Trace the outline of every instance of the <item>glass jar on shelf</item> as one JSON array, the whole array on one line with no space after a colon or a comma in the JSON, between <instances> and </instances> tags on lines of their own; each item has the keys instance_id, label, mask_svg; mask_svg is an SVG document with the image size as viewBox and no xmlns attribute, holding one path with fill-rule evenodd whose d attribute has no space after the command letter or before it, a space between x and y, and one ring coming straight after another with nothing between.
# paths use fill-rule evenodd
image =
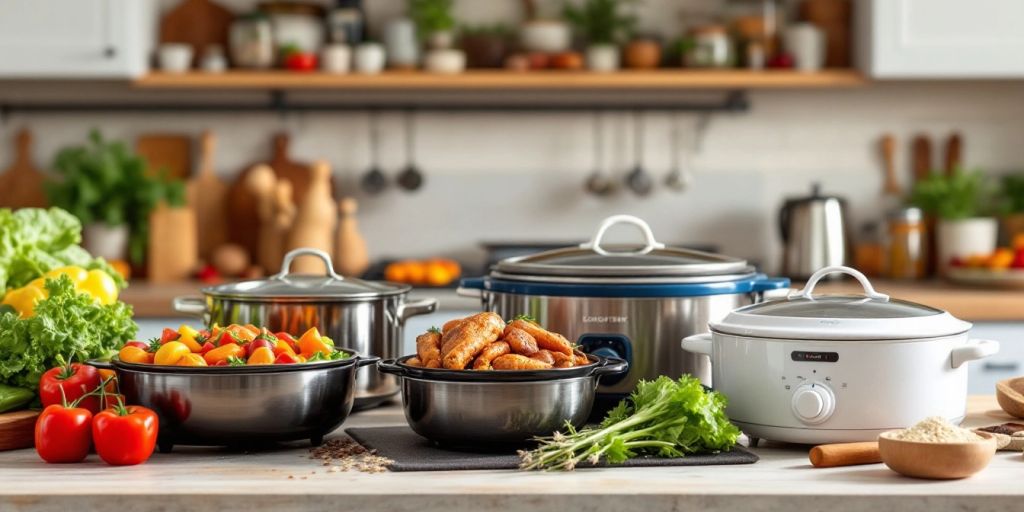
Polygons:
<instances>
[{"instance_id":1,"label":"glass jar on shelf","mask_svg":"<svg viewBox=\"0 0 1024 512\"><path fill-rule=\"evenodd\" d=\"M732 41L726 27L720 24L712 23L694 27L689 33L688 44L684 53L684 62L687 67L694 68L724 68L735 67L735 56Z\"/></svg>"},{"instance_id":2,"label":"glass jar on shelf","mask_svg":"<svg viewBox=\"0 0 1024 512\"><path fill-rule=\"evenodd\" d=\"M230 26L229 43L231 62L234 67L252 69L264 69L273 67L275 56L273 36L270 21L264 13L254 12L235 19Z\"/></svg>"},{"instance_id":3,"label":"glass jar on shelf","mask_svg":"<svg viewBox=\"0 0 1024 512\"><path fill-rule=\"evenodd\" d=\"M889 215L888 224L888 252L886 276L895 279L921 279L927 276L927 261L928 240L927 226L921 209L912 207L897 209Z\"/></svg>"}]
</instances>

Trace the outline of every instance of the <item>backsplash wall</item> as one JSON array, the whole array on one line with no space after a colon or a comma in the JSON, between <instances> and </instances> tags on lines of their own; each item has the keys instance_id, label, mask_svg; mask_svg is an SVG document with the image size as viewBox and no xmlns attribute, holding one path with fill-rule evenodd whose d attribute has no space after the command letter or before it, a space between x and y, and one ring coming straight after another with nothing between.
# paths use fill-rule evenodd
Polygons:
<instances>
[{"instance_id":1,"label":"backsplash wall","mask_svg":"<svg viewBox=\"0 0 1024 512\"><path fill-rule=\"evenodd\" d=\"M35 161L47 167L60 147L82 142L91 127L101 127L107 136L133 140L139 133L213 131L219 136L215 161L217 171L228 177L255 161L269 157L271 134L282 129L292 135L292 157L300 160L327 159L347 192L361 198L359 221L373 257L451 255L467 258L478 257L477 244L484 240L542 240L587 238L604 215L630 212L648 219L659 237L669 242L713 243L727 253L759 260L774 270L779 246L774 215L785 196L805 193L814 181L822 182L825 191L846 196L858 221L877 215L883 206L877 138L884 130L898 135L901 179L909 176L909 140L920 131L939 140L956 128L965 136L965 163L998 173L1024 168L1024 89L1013 83L884 83L856 89L752 92L750 112L713 116L700 153L688 159L695 180L682 195L659 188L649 198L639 198L624 189L613 198L599 199L584 193L583 182L594 169L592 113L418 113L415 157L426 176L426 186L415 195L392 189L377 197L363 197L354 184L369 165L366 114L309 113L282 117L275 114L125 114L13 115L0 128L4 142L22 125L36 132ZM633 166L630 115L606 113L603 149L608 171L620 178ZM669 113L646 113L644 166L661 180L669 168ZM381 113L382 167L393 178L405 164L401 113ZM681 113L683 149L692 136L695 116ZM89 87L89 94L107 97L123 85ZM0 97L25 97L25 89L8 86L0 89ZM6 168L12 156L4 150L0 162Z\"/></svg>"}]
</instances>

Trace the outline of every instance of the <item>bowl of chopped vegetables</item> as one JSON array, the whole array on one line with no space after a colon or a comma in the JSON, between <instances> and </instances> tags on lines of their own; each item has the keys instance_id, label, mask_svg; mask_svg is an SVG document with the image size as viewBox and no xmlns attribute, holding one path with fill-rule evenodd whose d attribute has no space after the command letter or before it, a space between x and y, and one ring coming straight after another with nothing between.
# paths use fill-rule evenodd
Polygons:
<instances>
[{"instance_id":1,"label":"bowl of chopped vegetables","mask_svg":"<svg viewBox=\"0 0 1024 512\"><path fill-rule=\"evenodd\" d=\"M233 325L200 331L184 326L177 330L165 329L163 336L145 343L129 341L109 363L117 375L120 390L127 403L142 405L156 411L160 419L158 446L162 452L169 452L175 444L216 446L251 447L267 443L309 439L313 445L319 445L325 435L343 423L353 407L357 369L376 362L378 358L334 347L332 341L312 329L298 337L283 333L274 333L251 326Z\"/></svg>"}]
</instances>

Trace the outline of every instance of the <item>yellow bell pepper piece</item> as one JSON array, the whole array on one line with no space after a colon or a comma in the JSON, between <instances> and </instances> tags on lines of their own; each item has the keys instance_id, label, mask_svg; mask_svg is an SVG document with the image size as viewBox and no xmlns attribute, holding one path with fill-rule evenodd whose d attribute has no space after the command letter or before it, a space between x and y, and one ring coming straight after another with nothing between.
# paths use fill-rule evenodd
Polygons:
<instances>
[{"instance_id":1,"label":"yellow bell pepper piece","mask_svg":"<svg viewBox=\"0 0 1024 512\"><path fill-rule=\"evenodd\" d=\"M9 291L3 298L2 304L10 306L18 312L20 318L24 318L34 316L34 309L37 302L47 297L45 291L37 287L28 286Z\"/></svg>"},{"instance_id":2,"label":"yellow bell pepper piece","mask_svg":"<svg viewBox=\"0 0 1024 512\"><path fill-rule=\"evenodd\" d=\"M195 353L201 351L201 347L196 338L199 334L197 330L186 324L182 324L178 329L179 337L176 341L180 342L188 346L191 352Z\"/></svg>"},{"instance_id":3,"label":"yellow bell pepper piece","mask_svg":"<svg viewBox=\"0 0 1024 512\"><path fill-rule=\"evenodd\" d=\"M56 279L63 275L67 275L77 287L84 281L87 279L88 271L82 267L74 266L66 266L62 267L56 268L44 274L44 278Z\"/></svg>"},{"instance_id":4,"label":"yellow bell pepper piece","mask_svg":"<svg viewBox=\"0 0 1024 512\"><path fill-rule=\"evenodd\" d=\"M117 284L111 276L101 270L95 269L87 272L86 278L78 284L77 289L81 292L87 293L103 305L113 304L118 298L118 291Z\"/></svg>"}]
</instances>

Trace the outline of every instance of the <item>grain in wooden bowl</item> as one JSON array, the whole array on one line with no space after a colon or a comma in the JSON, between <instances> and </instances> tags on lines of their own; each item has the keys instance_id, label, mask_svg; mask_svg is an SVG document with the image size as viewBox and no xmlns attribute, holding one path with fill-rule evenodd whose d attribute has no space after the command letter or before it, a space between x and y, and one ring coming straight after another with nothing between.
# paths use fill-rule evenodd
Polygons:
<instances>
[{"instance_id":1,"label":"grain in wooden bowl","mask_svg":"<svg viewBox=\"0 0 1024 512\"><path fill-rule=\"evenodd\" d=\"M879 449L882 460L890 469L905 476L929 479L958 479L972 476L986 467L996 451L996 439L991 433L975 432L952 425L942 418L933 417L927 419L908 429L895 430L882 433L879 437Z\"/></svg>"}]
</instances>

